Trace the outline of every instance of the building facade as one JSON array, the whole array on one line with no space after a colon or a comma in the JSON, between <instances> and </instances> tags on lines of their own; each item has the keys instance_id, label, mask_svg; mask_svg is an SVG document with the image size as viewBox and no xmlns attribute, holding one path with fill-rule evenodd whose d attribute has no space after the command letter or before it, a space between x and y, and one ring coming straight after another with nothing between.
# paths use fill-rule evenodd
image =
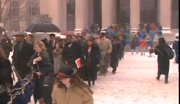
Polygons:
<instances>
[{"instance_id":1,"label":"building facade","mask_svg":"<svg viewBox=\"0 0 180 104\"><path fill-rule=\"evenodd\" d=\"M178 6L179 2L178 0L40 0L40 13L43 14L47 14L52 18L52 22L58 26L62 31L73 30L80 30L84 29L87 25L90 25L94 23L98 23L99 24L101 28L106 28L112 24L113 23L129 23L132 29L136 29L139 27L139 23L141 22L152 23L160 23L163 27L164 29L179 28L178 20L179 16Z\"/></svg>"},{"instance_id":2,"label":"building facade","mask_svg":"<svg viewBox=\"0 0 180 104\"><path fill-rule=\"evenodd\" d=\"M2 18L4 25L4 27L7 29L5 30L12 31L22 31L28 28L31 23L35 21L38 16L39 14L40 16L40 4L39 0L9 0L7 1L3 4L4 8L2 14Z\"/></svg>"}]
</instances>

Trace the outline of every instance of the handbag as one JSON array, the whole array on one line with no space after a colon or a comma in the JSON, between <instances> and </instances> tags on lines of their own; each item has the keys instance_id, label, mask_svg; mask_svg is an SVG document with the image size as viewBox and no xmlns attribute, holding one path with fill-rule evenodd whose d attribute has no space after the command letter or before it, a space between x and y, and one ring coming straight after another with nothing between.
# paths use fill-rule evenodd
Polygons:
<instances>
[{"instance_id":1,"label":"handbag","mask_svg":"<svg viewBox=\"0 0 180 104\"><path fill-rule=\"evenodd\" d=\"M54 76L52 72L51 71L48 75L44 76L43 86L44 85L51 85L53 81L53 76ZM35 72L39 72L40 71L38 63L36 66L38 67L35 68ZM38 78L39 80L39 77L36 73L36 75Z\"/></svg>"},{"instance_id":2,"label":"handbag","mask_svg":"<svg viewBox=\"0 0 180 104\"><path fill-rule=\"evenodd\" d=\"M51 72L46 76L44 78L43 85L46 85L44 86L48 85L52 85L54 82L54 77L53 79L54 74Z\"/></svg>"}]
</instances>

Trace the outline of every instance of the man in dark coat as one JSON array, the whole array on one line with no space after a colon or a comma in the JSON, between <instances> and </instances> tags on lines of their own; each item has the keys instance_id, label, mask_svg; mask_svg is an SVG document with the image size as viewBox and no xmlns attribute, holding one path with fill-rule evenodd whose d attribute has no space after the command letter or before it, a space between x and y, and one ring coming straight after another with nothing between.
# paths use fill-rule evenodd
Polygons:
<instances>
[{"instance_id":1,"label":"man in dark coat","mask_svg":"<svg viewBox=\"0 0 180 104\"><path fill-rule=\"evenodd\" d=\"M113 69L112 72L114 75L118 66L119 60L120 55L119 57L122 45L121 44L114 35L114 37L113 37L111 37L112 45L111 59L110 65Z\"/></svg>"},{"instance_id":2,"label":"man in dark coat","mask_svg":"<svg viewBox=\"0 0 180 104\"><path fill-rule=\"evenodd\" d=\"M13 51L12 61L15 67L21 78L24 78L31 70L28 63L30 59L34 52L33 45L25 41L25 36L24 38L25 34L23 33L19 33L21 34L16 35L16 39L17 43L14 47L14 53Z\"/></svg>"},{"instance_id":3,"label":"man in dark coat","mask_svg":"<svg viewBox=\"0 0 180 104\"><path fill-rule=\"evenodd\" d=\"M46 48L49 50L51 50L51 52L49 51L48 53L51 55L49 56L52 64L55 62L53 62L54 60L53 55L52 55L56 45L56 39L55 34L50 34L49 37L50 41L49 39L48 47L46 44Z\"/></svg>"},{"instance_id":4,"label":"man in dark coat","mask_svg":"<svg viewBox=\"0 0 180 104\"><path fill-rule=\"evenodd\" d=\"M70 35L66 36L66 38L67 44L66 42L65 46L63 50L62 57L62 58L65 64L67 64L71 66L72 67L77 68L75 61L79 58L82 60L86 60L84 58L85 55L83 55L82 49L80 44L76 41L73 41L73 39L71 35Z\"/></svg>"},{"instance_id":5,"label":"man in dark coat","mask_svg":"<svg viewBox=\"0 0 180 104\"><path fill-rule=\"evenodd\" d=\"M50 38L49 45L50 45L52 49L56 49L55 48L56 41L55 34L50 34L49 37Z\"/></svg>"}]
</instances>

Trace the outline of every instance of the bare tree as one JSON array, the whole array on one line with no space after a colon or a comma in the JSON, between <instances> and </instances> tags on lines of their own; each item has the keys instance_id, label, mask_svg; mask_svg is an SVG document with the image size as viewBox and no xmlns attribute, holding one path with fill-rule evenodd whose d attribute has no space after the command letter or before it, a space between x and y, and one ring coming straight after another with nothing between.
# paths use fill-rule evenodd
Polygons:
<instances>
[{"instance_id":1,"label":"bare tree","mask_svg":"<svg viewBox=\"0 0 180 104\"><path fill-rule=\"evenodd\" d=\"M8 24L8 20L9 22L10 23L11 23L13 19L14 20L15 19L20 21L26 17L27 15L27 11L25 10L30 8L26 8L28 4L28 0L0 0L0 5L1 3L0 10L0 22L4 23L5 27L7 25L12 25L10 24Z\"/></svg>"}]
</instances>

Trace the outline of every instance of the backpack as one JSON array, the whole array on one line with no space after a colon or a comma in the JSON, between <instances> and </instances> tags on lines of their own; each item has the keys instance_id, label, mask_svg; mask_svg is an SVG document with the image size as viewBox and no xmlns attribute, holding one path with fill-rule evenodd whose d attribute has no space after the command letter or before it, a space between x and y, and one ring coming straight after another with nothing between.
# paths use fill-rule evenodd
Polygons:
<instances>
[{"instance_id":1,"label":"backpack","mask_svg":"<svg viewBox=\"0 0 180 104\"><path fill-rule=\"evenodd\" d=\"M174 57L174 53L171 47L169 46L168 45L165 49L165 50L167 54L168 59L173 59Z\"/></svg>"}]
</instances>

